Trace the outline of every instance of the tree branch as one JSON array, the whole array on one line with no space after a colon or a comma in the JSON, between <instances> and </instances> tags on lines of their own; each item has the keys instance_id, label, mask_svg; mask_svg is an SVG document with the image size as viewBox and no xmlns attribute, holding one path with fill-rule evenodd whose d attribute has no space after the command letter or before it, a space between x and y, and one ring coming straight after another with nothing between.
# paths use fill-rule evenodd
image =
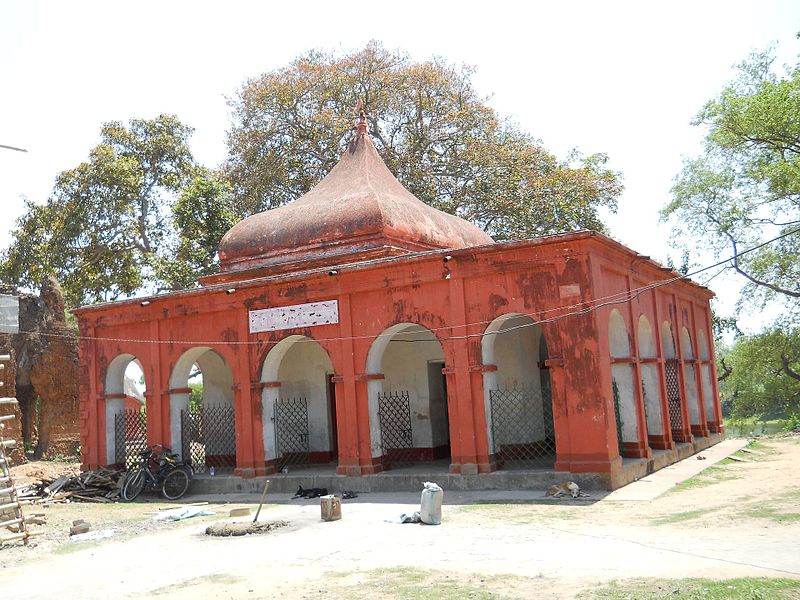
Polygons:
<instances>
[{"instance_id":1,"label":"tree branch","mask_svg":"<svg viewBox=\"0 0 800 600\"><path fill-rule=\"evenodd\" d=\"M782 371L787 375L793 379L800 381L800 373L797 373L790 365L790 359L783 353L781 353Z\"/></svg>"}]
</instances>

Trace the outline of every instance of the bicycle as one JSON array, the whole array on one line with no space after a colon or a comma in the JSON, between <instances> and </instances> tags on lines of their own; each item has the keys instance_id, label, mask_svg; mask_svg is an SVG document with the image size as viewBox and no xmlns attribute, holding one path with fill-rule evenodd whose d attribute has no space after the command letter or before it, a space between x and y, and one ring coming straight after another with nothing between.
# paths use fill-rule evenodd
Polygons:
<instances>
[{"instance_id":1,"label":"bicycle","mask_svg":"<svg viewBox=\"0 0 800 600\"><path fill-rule=\"evenodd\" d=\"M164 498L168 500L176 500L180 498L187 492L193 473L191 466L182 462L167 448L157 445L150 449L140 453L142 459L140 465L128 473L121 491L121 500L126 501L131 501L138 497L145 488L159 490Z\"/></svg>"}]
</instances>

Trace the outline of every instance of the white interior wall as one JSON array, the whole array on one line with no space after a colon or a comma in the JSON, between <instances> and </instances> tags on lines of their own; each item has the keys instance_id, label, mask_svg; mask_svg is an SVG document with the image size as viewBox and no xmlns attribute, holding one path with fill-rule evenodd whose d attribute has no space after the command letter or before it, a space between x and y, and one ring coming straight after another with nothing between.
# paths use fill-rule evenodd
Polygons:
<instances>
[{"instance_id":1,"label":"white interior wall","mask_svg":"<svg viewBox=\"0 0 800 600\"><path fill-rule=\"evenodd\" d=\"M648 434L657 435L664 435L664 428L661 408L662 402L658 365L654 363L644 363L640 366L646 411L646 425ZM649 321L645 316L641 315L638 322L637 329L638 349L640 358L653 358L657 357L655 341Z\"/></svg>"},{"instance_id":2,"label":"white interior wall","mask_svg":"<svg viewBox=\"0 0 800 600\"><path fill-rule=\"evenodd\" d=\"M419 326L412 326L393 338L387 345L381 361L381 371L384 375L382 386L383 392L390 393L408 390L410 400L411 422L414 447L429 448L434 446L431 422L431 403L428 373L428 363L434 361L444 361L444 356L441 346L431 332Z\"/></svg>"},{"instance_id":3,"label":"white interior wall","mask_svg":"<svg viewBox=\"0 0 800 600\"><path fill-rule=\"evenodd\" d=\"M609 316L609 350L611 358L624 358L631 356L630 341L626 325L621 313L617 309L613 309Z\"/></svg>"},{"instance_id":4,"label":"white interior wall","mask_svg":"<svg viewBox=\"0 0 800 600\"><path fill-rule=\"evenodd\" d=\"M665 359L675 359L677 358L673 334L671 326L668 321L664 321L662 325L662 351Z\"/></svg>"},{"instance_id":5,"label":"white interior wall","mask_svg":"<svg viewBox=\"0 0 800 600\"><path fill-rule=\"evenodd\" d=\"M714 395L712 383L712 374L710 365L705 364L701 366L701 371L705 412L707 422L713 422L715 419L714 404Z\"/></svg>"},{"instance_id":6,"label":"white interior wall","mask_svg":"<svg viewBox=\"0 0 800 600\"><path fill-rule=\"evenodd\" d=\"M442 370L444 362L428 362L428 372L432 440L433 447L437 447L447 445L450 439L448 411L446 392L444 377Z\"/></svg>"},{"instance_id":7,"label":"white interior wall","mask_svg":"<svg viewBox=\"0 0 800 600\"><path fill-rule=\"evenodd\" d=\"M333 371L332 364L326 352L320 344L306 337L293 343L281 360L277 377L281 383L280 398L306 398L308 410L309 448L311 452L331 451L330 428L330 415L328 394L327 375Z\"/></svg>"},{"instance_id":8,"label":"white interior wall","mask_svg":"<svg viewBox=\"0 0 800 600\"><path fill-rule=\"evenodd\" d=\"M685 384L689 409L691 425L701 425L699 403L700 399L698 389L698 384L696 372L694 364L689 362L684 362ZM687 328L683 327L681 330L681 349L683 361L689 361L694 359L694 351L690 335Z\"/></svg>"},{"instance_id":9,"label":"white interior wall","mask_svg":"<svg viewBox=\"0 0 800 600\"><path fill-rule=\"evenodd\" d=\"M622 436L623 442L638 442L638 430L636 404L636 391L634 385L634 378L633 365L629 363L614 363L612 367L612 379L616 383L619 396L619 410L622 423ZM626 358L631 356L630 341L624 319L618 310L614 308L609 315L609 350L612 358Z\"/></svg>"},{"instance_id":10,"label":"white interior wall","mask_svg":"<svg viewBox=\"0 0 800 600\"><path fill-rule=\"evenodd\" d=\"M541 329L529 316L512 314L500 316L489 325L482 339L482 361L484 365L495 365L497 370L483 373L484 399L489 447L492 452L497 451L491 419L491 391L502 389L524 389L529 391L529 403L519 406L517 418L532 424L525 436L521 430L515 439L496 440L501 444L518 444L543 440L547 434L543 420L542 375L537 364L544 358L539 354L542 347L542 336Z\"/></svg>"},{"instance_id":11,"label":"white interior wall","mask_svg":"<svg viewBox=\"0 0 800 600\"><path fill-rule=\"evenodd\" d=\"M634 442L638 441L638 429L634 399L634 388L633 365L628 363L618 363L612 365L612 378L616 383L619 395L619 402L620 418L622 422L622 436L623 442Z\"/></svg>"},{"instance_id":12,"label":"white interior wall","mask_svg":"<svg viewBox=\"0 0 800 600\"><path fill-rule=\"evenodd\" d=\"M136 358L130 354L121 354L113 359L107 368L104 385L104 395L121 395L125 393L124 384L126 370ZM115 442L115 420L117 415L124 412L124 398L105 398L105 409L106 425L105 429L106 459L107 464L115 464L117 460Z\"/></svg>"}]
</instances>

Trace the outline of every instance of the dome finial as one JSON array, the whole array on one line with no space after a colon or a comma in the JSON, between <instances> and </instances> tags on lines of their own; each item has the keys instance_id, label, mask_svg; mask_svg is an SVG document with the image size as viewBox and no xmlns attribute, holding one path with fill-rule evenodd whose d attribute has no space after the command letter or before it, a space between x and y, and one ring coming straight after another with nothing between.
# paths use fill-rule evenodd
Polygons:
<instances>
[{"instance_id":1,"label":"dome finial","mask_svg":"<svg viewBox=\"0 0 800 600\"><path fill-rule=\"evenodd\" d=\"M358 119L356 127L357 131L357 136L362 136L366 134L367 130L366 113L365 115L364 105L363 101L359 100L356 105L355 109L358 116Z\"/></svg>"}]
</instances>

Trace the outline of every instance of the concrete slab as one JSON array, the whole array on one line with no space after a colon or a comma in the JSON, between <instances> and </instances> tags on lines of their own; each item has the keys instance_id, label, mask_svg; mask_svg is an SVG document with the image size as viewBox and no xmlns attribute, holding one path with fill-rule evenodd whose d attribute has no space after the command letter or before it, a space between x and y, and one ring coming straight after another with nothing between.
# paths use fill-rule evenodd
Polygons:
<instances>
[{"instance_id":1,"label":"concrete slab","mask_svg":"<svg viewBox=\"0 0 800 600\"><path fill-rule=\"evenodd\" d=\"M692 477L748 445L748 440L742 438L728 439L655 472L610 493L606 496L606 500L619 501L647 501L652 500L666 492L677 484Z\"/></svg>"}]
</instances>

